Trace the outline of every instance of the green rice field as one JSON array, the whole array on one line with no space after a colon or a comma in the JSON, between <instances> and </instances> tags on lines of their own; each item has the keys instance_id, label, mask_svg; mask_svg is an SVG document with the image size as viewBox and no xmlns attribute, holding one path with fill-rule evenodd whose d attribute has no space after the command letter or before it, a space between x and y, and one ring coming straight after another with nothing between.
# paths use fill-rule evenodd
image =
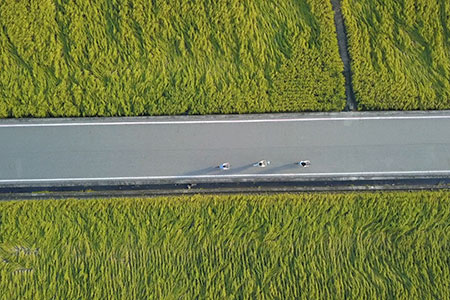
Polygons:
<instances>
[{"instance_id":1,"label":"green rice field","mask_svg":"<svg viewBox=\"0 0 450 300\"><path fill-rule=\"evenodd\" d=\"M342 5L349 42L349 52L352 60L353 84L356 99L361 110L409 110L450 109L450 1L446 0L342 0Z\"/></svg>"},{"instance_id":2,"label":"green rice field","mask_svg":"<svg viewBox=\"0 0 450 300\"><path fill-rule=\"evenodd\" d=\"M345 103L343 67L338 52L331 2L321 0L249 0L205 1L168 0L162 1L134 0L82 0L78 1L48 0L0 1L0 117L123 116L191 114L321 111L343 110Z\"/></svg>"},{"instance_id":3,"label":"green rice field","mask_svg":"<svg viewBox=\"0 0 450 300\"><path fill-rule=\"evenodd\" d=\"M357 193L337 194L303 194L204 196L138 199L57 200L12 201L0 203L0 299L257 299L450 299L450 191L440 192Z\"/></svg>"}]
</instances>

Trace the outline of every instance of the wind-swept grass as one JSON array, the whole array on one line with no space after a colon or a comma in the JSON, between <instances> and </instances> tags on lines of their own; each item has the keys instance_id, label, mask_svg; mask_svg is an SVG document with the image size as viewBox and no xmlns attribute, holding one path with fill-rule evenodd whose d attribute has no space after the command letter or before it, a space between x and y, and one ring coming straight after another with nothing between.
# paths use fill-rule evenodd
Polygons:
<instances>
[{"instance_id":1,"label":"wind-swept grass","mask_svg":"<svg viewBox=\"0 0 450 300\"><path fill-rule=\"evenodd\" d=\"M450 109L450 1L446 0L342 0L342 7L348 32L349 44L349 50L352 61L353 80L355 95L359 105L359 109L368 110L381 110Z\"/></svg>"},{"instance_id":2,"label":"wind-swept grass","mask_svg":"<svg viewBox=\"0 0 450 300\"><path fill-rule=\"evenodd\" d=\"M116 199L4 202L0 204L0 299L226 299L230 298L325 299L448 299L450 295L450 192L445 192L334 194L303 194L211 196L200 196L146 199Z\"/></svg>"},{"instance_id":3,"label":"wind-swept grass","mask_svg":"<svg viewBox=\"0 0 450 300\"><path fill-rule=\"evenodd\" d=\"M314 0L263 0L197 1L175 0L158 1L140 0L84 0L78 1L48 0L0 1L0 117L119 116L302 111L342 110L345 104L343 67L339 57L330 1Z\"/></svg>"}]
</instances>

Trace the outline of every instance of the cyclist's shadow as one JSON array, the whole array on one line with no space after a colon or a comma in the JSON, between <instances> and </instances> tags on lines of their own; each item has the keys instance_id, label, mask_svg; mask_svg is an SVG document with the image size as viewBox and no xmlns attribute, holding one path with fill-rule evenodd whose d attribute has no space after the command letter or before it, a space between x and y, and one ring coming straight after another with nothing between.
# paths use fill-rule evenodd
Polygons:
<instances>
[{"instance_id":1,"label":"cyclist's shadow","mask_svg":"<svg viewBox=\"0 0 450 300\"><path fill-rule=\"evenodd\" d=\"M217 167L207 167L209 168L205 168L196 170L189 172L184 173L181 175L186 176L191 176L204 175L208 175L221 170Z\"/></svg>"},{"instance_id":2,"label":"cyclist's shadow","mask_svg":"<svg viewBox=\"0 0 450 300\"><path fill-rule=\"evenodd\" d=\"M231 163L231 166L229 170L222 170L218 167L211 167L200 169L193 171L184 173L183 176L189 176L208 175L222 175L237 174L241 173L246 170L252 168L254 168L253 164L245 165L246 166L234 167Z\"/></svg>"},{"instance_id":3,"label":"cyclist's shadow","mask_svg":"<svg viewBox=\"0 0 450 300\"><path fill-rule=\"evenodd\" d=\"M284 174L279 172L290 170L298 170L299 168L298 164L292 163L288 164L287 164L275 167L271 167L261 168L262 170L258 173L267 174ZM301 169L303 169L302 167Z\"/></svg>"}]
</instances>

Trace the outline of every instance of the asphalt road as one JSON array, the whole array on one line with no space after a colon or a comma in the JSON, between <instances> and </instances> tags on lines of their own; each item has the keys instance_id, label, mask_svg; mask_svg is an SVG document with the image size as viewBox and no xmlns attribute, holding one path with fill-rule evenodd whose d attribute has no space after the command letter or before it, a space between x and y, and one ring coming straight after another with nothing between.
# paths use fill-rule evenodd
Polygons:
<instances>
[{"instance_id":1,"label":"asphalt road","mask_svg":"<svg viewBox=\"0 0 450 300\"><path fill-rule=\"evenodd\" d=\"M171 182L204 182L270 180L315 180L319 179L348 180L384 178L450 177L450 112L369 113L349 112L348 113L255 115L224 116L82 119L0 120L0 186L65 185ZM263 159L271 160L271 164L265 168L253 167L254 163ZM226 172L215 167L224 162L231 162L231 169ZM310 168L302 168L294 163L302 160L311 160Z\"/></svg>"}]
</instances>

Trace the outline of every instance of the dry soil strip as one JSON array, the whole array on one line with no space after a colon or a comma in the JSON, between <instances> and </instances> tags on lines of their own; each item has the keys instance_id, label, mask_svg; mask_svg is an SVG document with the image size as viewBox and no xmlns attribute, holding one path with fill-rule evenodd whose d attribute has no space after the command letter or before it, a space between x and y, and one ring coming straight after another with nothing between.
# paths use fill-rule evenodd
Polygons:
<instances>
[{"instance_id":1,"label":"dry soil strip","mask_svg":"<svg viewBox=\"0 0 450 300\"><path fill-rule=\"evenodd\" d=\"M335 13L334 18L336 29L338 43L339 53L344 65L344 69L345 83L347 106L346 104L346 110L356 110L357 106L353 89L352 77L351 70L350 59L348 49L347 35L344 22L341 6L340 0L331 0L332 6Z\"/></svg>"}]
</instances>

